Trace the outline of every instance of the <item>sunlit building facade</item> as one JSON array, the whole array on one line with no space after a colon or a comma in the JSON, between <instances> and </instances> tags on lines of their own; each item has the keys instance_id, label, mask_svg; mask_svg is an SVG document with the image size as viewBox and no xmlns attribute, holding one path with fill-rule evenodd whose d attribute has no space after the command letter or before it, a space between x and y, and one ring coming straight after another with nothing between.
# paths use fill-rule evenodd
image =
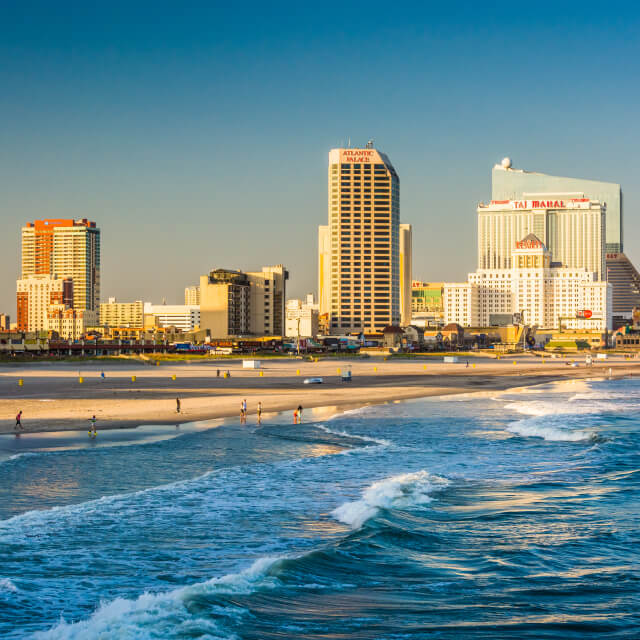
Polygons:
<instances>
[{"instance_id":1,"label":"sunlit building facade","mask_svg":"<svg viewBox=\"0 0 640 640\"><path fill-rule=\"evenodd\" d=\"M27 223L22 229L22 278L45 275L55 278L72 278L74 291L73 308L98 312L100 296L100 232L95 223L85 219L45 219Z\"/></svg>"},{"instance_id":2,"label":"sunlit building facade","mask_svg":"<svg viewBox=\"0 0 640 640\"><path fill-rule=\"evenodd\" d=\"M537 236L530 234L514 244L510 268L482 268L469 275L466 283L444 283L444 306L445 322L455 322L463 326L484 327L493 326L498 323L496 319L506 316L517 318L523 323L544 328L563 328L603 331L611 328L611 285L583 267L564 267L553 261L552 254Z\"/></svg>"},{"instance_id":3,"label":"sunlit building facade","mask_svg":"<svg viewBox=\"0 0 640 640\"><path fill-rule=\"evenodd\" d=\"M319 286L320 315L327 314L330 331L334 333L379 332L388 325L399 325L401 321L400 224L400 183L398 174L386 155L368 145L363 149L332 149L329 154L328 181L328 224L319 228Z\"/></svg>"},{"instance_id":4,"label":"sunlit building facade","mask_svg":"<svg viewBox=\"0 0 640 640\"><path fill-rule=\"evenodd\" d=\"M488 204L480 204L477 209L478 227L478 269L504 269L512 267L512 255L517 241L531 233L535 234L548 248L556 261L566 267L582 268L596 274L596 280L606 279L605 252L604 248L606 215L604 204L584 197L557 196L533 197L525 200L493 200Z\"/></svg>"}]
</instances>

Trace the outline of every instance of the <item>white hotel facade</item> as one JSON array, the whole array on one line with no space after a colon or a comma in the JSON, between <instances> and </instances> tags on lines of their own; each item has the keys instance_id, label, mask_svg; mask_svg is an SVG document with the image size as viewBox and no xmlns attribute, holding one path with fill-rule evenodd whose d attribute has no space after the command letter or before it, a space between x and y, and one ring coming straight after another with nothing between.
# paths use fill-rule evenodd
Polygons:
<instances>
[{"instance_id":1,"label":"white hotel facade","mask_svg":"<svg viewBox=\"0 0 640 640\"><path fill-rule=\"evenodd\" d=\"M582 198L565 200L555 197L522 201L494 201L489 205L479 205L478 213L479 268L463 283L445 283L443 297L445 321L458 323L463 326L485 327L494 325L500 316L519 314L523 323L549 329L566 328L604 331L612 326L611 286L604 280L604 207L597 202ZM556 255L538 233L545 237L563 259L556 261Z\"/></svg>"}]
</instances>

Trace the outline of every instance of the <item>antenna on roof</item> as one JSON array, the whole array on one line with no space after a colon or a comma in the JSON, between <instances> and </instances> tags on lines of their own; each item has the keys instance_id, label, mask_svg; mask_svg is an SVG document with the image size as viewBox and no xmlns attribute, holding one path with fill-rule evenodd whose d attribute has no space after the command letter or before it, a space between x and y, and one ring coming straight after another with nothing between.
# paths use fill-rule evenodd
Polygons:
<instances>
[{"instance_id":1,"label":"antenna on roof","mask_svg":"<svg viewBox=\"0 0 640 640\"><path fill-rule=\"evenodd\" d=\"M351 145L350 141L350 137L349 135L348 142L348 148L350 148L350 143Z\"/></svg>"},{"instance_id":2,"label":"antenna on roof","mask_svg":"<svg viewBox=\"0 0 640 640\"><path fill-rule=\"evenodd\" d=\"M374 147L374 140L372 139L370 139L366 144L365 148L369 149L373 149Z\"/></svg>"}]
</instances>

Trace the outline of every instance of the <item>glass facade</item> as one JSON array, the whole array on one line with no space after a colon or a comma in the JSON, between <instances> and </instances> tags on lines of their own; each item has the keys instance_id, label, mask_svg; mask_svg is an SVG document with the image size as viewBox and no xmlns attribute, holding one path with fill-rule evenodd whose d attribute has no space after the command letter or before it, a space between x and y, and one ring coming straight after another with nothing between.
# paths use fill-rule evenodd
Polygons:
<instances>
[{"instance_id":1,"label":"glass facade","mask_svg":"<svg viewBox=\"0 0 640 640\"><path fill-rule=\"evenodd\" d=\"M570 195L575 198L582 195L592 200L597 200L606 206L606 229L605 244L607 253L617 253L623 251L623 232L622 199L620 184L591 180L554 176L515 169L506 169L497 164L492 171L492 200L519 200L534 194Z\"/></svg>"}]
</instances>

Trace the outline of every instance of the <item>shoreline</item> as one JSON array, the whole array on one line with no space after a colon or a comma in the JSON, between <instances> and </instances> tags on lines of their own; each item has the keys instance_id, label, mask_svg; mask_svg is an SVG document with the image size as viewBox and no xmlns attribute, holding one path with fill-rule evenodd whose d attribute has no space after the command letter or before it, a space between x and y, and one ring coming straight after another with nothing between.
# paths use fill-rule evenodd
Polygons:
<instances>
[{"instance_id":1,"label":"shoreline","mask_svg":"<svg viewBox=\"0 0 640 640\"><path fill-rule=\"evenodd\" d=\"M325 408L338 410L412 399L482 392L493 392L538 385L563 380L604 379L612 369L612 378L640 375L640 364L627 361L608 362L590 367L568 367L561 363L540 364L523 358L506 363L484 362L479 358L470 365L435 363L368 363L334 362L320 366L291 362L265 365L263 378L257 371L243 370L237 363L229 380L216 376L214 370L200 367L163 367L161 371L149 368L146 376L141 376L139 367L123 367L121 372L110 371L106 379L101 379L99 370L84 372L85 380L80 385L76 374L66 368L54 370L49 366L21 370L18 374L0 370L0 434L13 434L17 410L23 409L23 433L40 433L86 429L92 415L96 414L98 431L156 425L176 425L207 420L239 417L240 402L246 397L249 406L248 419L251 424L255 421L257 403L262 402L264 415L291 411L300 404L305 409ZM336 365L354 369L352 383L341 383L336 373ZM326 382L321 385L302 385L304 376L323 376ZM23 375L24 385L16 389L16 375ZM175 411L177 396L181 402L181 413Z\"/></svg>"}]
</instances>

